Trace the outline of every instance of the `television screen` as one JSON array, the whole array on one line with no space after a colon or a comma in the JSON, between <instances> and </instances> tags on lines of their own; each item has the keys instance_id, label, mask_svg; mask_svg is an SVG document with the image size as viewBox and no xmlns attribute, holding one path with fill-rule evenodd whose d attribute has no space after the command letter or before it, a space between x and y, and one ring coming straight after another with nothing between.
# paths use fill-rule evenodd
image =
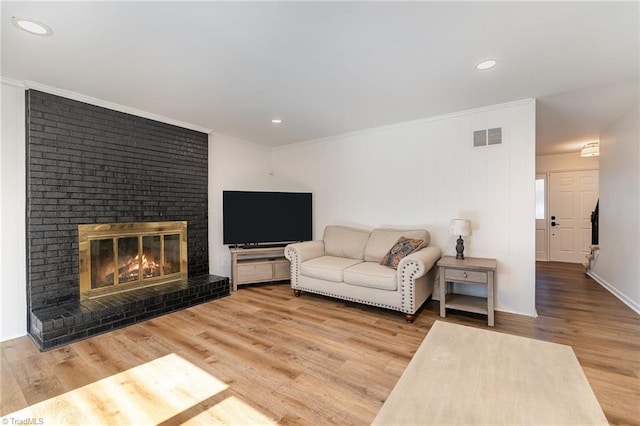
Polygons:
<instances>
[{"instance_id":1,"label":"television screen","mask_svg":"<svg viewBox=\"0 0 640 426\"><path fill-rule=\"evenodd\" d=\"M312 193L286 192L230 191L223 191L223 244L240 245L273 243L272 244L300 241L308 241L312 239Z\"/></svg>"}]
</instances>

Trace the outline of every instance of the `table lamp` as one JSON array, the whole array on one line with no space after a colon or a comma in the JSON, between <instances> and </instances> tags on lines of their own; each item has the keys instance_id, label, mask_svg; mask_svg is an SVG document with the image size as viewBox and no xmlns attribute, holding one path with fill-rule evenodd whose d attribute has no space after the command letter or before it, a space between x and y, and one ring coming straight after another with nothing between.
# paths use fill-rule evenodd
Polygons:
<instances>
[{"instance_id":1,"label":"table lamp","mask_svg":"<svg viewBox=\"0 0 640 426\"><path fill-rule=\"evenodd\" d=\"M469 236L472 234L471 227L471 221L464 219L452 219L450 225L450 234L458 236L456 247L456 259L464 259L464 245L463 236Z\"/></svg>"}]
</instances>

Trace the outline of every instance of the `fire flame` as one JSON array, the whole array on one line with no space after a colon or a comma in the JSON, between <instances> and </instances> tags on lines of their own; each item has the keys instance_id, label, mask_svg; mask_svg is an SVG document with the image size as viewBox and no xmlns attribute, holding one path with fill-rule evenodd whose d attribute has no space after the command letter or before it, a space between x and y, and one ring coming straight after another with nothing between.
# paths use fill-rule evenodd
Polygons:
<instances>
[{"instance_id":1,"label":"fire flame","mask_svg":"<svg viewBox=\"0 0 640 426\"><path fill-rule=\"evenodd\" d=\"M126 262L119 268L119 282L127 282L137 280L140 268L142 265L142 278L148 278L158 276L160 265L156 262L152 260L150 261L145 254L143 254L141 260L139 255L137 255Z\"/></svg>"}]
</instances>

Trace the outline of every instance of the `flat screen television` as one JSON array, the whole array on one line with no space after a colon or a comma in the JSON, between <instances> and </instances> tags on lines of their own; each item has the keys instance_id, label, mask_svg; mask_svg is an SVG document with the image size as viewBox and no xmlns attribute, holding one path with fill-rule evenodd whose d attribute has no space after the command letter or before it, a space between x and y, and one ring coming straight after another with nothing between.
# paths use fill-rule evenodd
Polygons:
<instances>
[{"instance_id":1,"label":"flat screen television","mask_svg":"<svg viewBox=\"0 0 640 426\"><path fill-rule=\"evenodd\" d=\"M234 245L275 245L301 241L308 241L312 239L312 194L300 192L225 191L223 192L223 244Z\"/></svg>"}]
</instances>

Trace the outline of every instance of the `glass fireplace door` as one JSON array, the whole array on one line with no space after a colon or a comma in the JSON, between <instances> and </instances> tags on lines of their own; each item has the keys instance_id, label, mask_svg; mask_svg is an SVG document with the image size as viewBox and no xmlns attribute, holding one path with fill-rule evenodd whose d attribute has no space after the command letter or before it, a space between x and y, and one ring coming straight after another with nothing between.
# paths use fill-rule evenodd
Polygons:
<instances>
[{"instance_id":1,"label":"glass fireplace door","mask_svg":"<svg viewBox=\"0 0 640 426\"><path fill-rule=\"evenodd\" d=\"M187 277L186 222L153 222L155 223L83 225L79 225L80 284L82 297L86 298L113 293L136 287L152 285Z\"/></svg>"}]
</instances>

